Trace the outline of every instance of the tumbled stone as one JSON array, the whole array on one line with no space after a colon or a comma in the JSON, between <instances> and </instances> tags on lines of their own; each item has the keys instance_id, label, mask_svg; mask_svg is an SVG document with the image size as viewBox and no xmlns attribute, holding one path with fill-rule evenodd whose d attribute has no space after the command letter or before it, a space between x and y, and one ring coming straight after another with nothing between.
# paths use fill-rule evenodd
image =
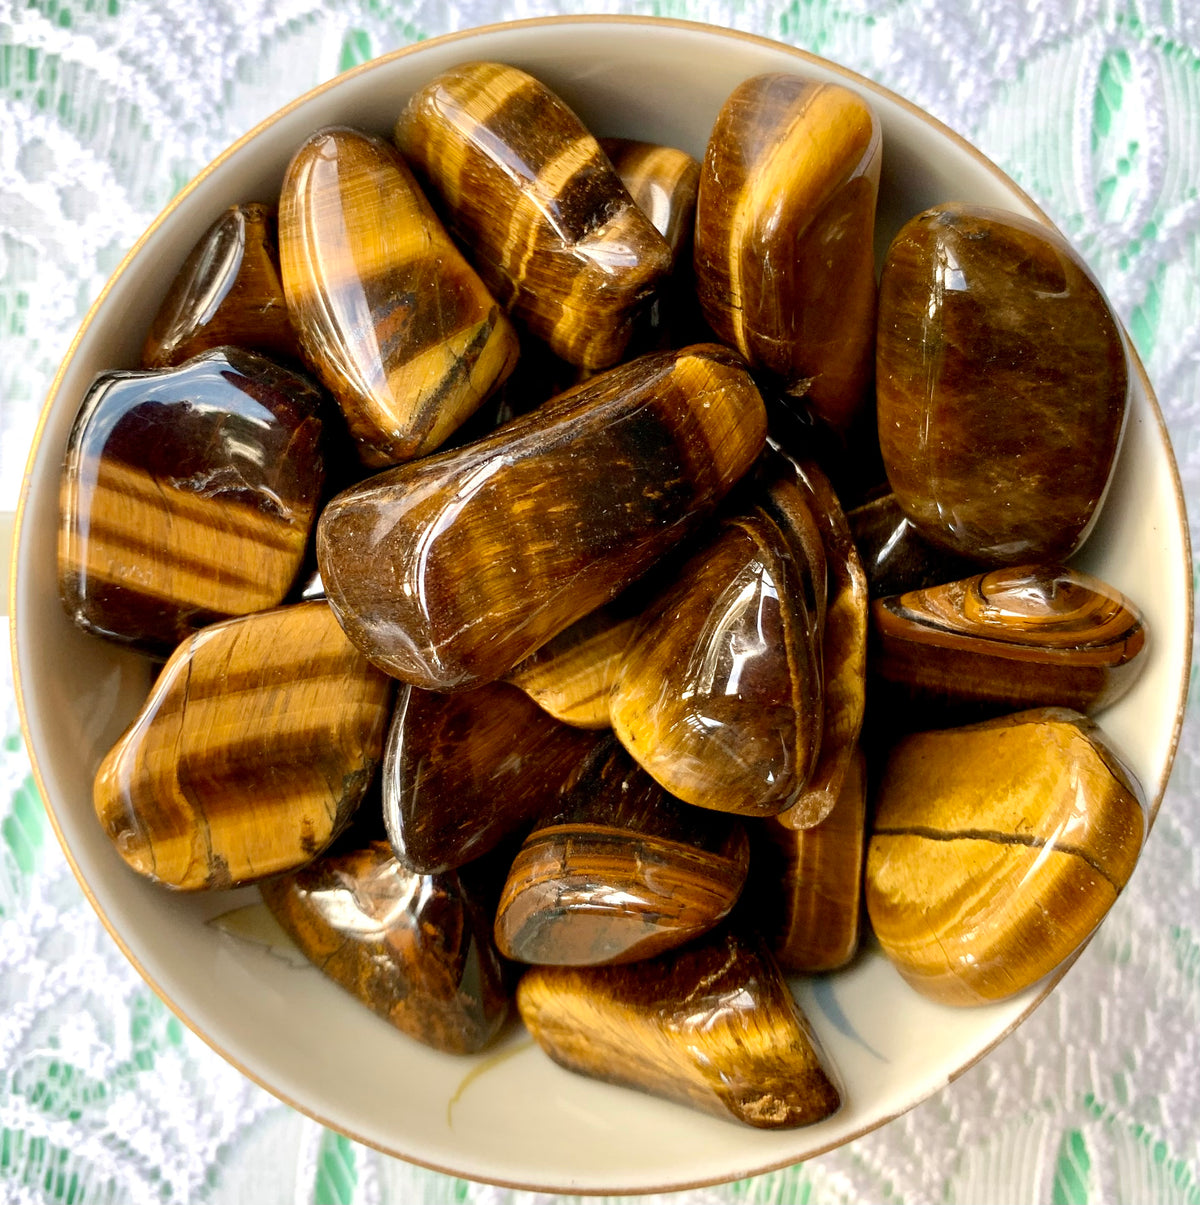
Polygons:
<instances>
[{"instance_id":1,"label":"tumbled stone","mask_svg":"<svg viewBox=\"0 0 1200 1205\"><path fill-rule=\"evenodd\" d=\"M94 805L102 826L125 861L143 876L180 890L236 886L299 867L320 853L346 824L368 788L382 757L392 686L346 639L327 604L316 600L215 624L185 641L169 659L135 720L102 762L94 783Z\"/></svg>"},{"instance_id":2,"label":"tumbled stone","mask_svg":"<svg viewBox=\"0 0 1200 1205\"><path fill-rule=\"evenodd\" d=\"M599 143L636 205L643 211L666 241L674 261L691 248L700 165L692 156L677 148L626 138L603 138Z\"/></svg>"},{"instance_id":3,"label":"tumbled stone","mask_svg":"<svg viewBox=\"0 0 1200 1205\"><path fill-rule=\"evenodd\" d=\"M281 268L288 304L304 352L340 405L364 463L377 468L433 451L474 411L514 367L518 351L515 332L494 299L454 245L399 154L381 138L343 127L332 127L313 134L293 156L283 183L279 216Z\"/></svg>"},{"instance_id":4,"label":"tumbled stone","mask_svg":"<svg viewBox=\"0 0 1200 1205\"><path fill-rule=\"evenodd\" d=\"M641 1090L727 1119L770 1130L809 1125L835 1113L841 1105L839 1090L807 1023L776 964L759 943L726 930L653 959L617 967L534 967L524 975L518 987L517 1006L528 1029L550 1057L568 1069L599 1080Z\"/></svg>"},{"instance_id":5,"label":"tumbled stone","mask_svg":"<svg viewBox=\"0 0 1200 1205\"><path fill-rule=\"evenodd\" d=\"M99 375L84 399L68 440L61 488L58 569L60 593L69 615L86 630L164 654L204 624L278 605L301 571L323 484L321 396L311 381L252 352L222 347L176 368L153 372L110 372Z\"/></svg>"},{"instance_id":6,"label":"tumbled stone","mask_svg":"<svg viewBox=\"0 0 1200 1205\"><path fill-rule=\"evenodd\" d=\"M413 685L436 690L464 689L500 677L568 625L615 596L707 518L762 448L766 424L760 395L735 355L712 344L649 355L597 376L474 444L377 475L331 501L318 524L318 560L329 599L351 638L376 664Z\"/></svg>"},{"instance_id":7,"label":"tumbled stone","mask_svg":"<svg viewBox=\"0 0 1200 1205\"><path fill-rule=\"evenodd\" d=\"M866 869L866 903L874 933L902 976L920 993L947 1004L970 1005L1008 998L1039 980L1070 956L1093 931L1127 881L1139 855L1145 827L1139 788L1091 720L1067 709L1037 709L967 727L916 734L899 742L888 759L875 796L876 810Z\"/></svg>"},{"instance_id":8,"label":"tumbled stone","mask_svg":"<svg viewBox=\"0 0 1200 1205\"><path fill-rule=\"evenodd\" d=\"M560 98L527 73L498 63L476 62L450 68L413 95L395 125L395 141L439 198L450 228L460 239L490 290L531 331L568 362L592 371L618 363L630 339L633 321L670 270L671 254L664 239L635 204L593 136Z\"/></svg>"},{"instance_id":9,"label":"tumbled stone","mask_svg":"<svg viewBox=\"0 0 1200 1205\"><path fill-rule=\"evenodd\" d=\"M886 469L899 506L926 538L948 551L994 565L1063 560L1079 547L1094 522L1115 461L1127 409L1128 373L1122 334L1103 295L1076 254L1056 232L1015 214L979 207L948 203L923 212L906 224L890 246L882 274L877 345L878 430Z\"/></svg>"}]
</instances>

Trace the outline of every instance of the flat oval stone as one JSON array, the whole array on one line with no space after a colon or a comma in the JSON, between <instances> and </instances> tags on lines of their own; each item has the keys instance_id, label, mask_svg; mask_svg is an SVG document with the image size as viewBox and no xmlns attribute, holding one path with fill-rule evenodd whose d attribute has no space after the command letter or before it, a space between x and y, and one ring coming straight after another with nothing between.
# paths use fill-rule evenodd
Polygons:
<instances>
[{"instance_id":1,"label":"flat oval stone","mask_svg":"<svg viewBox=\"0 0 1200 1205\"><path fill-rule=\"evenodd\" d=\"M510 834L527 827L558 802L560 790L599 738L558 722L512 685L496 683L447 696L402 685L398 694L385 750L383 776L383 816L393 849L402 864L424 874L453 869L489 851Z\"/></svg>"},{"instance_id":2,"label":"flat oval stone","mask_svg":"<svg viewBox=\"0 0 1200 1205\"><path fill-rule=\"evenodd\" d=\"M325 478L320 391L307 379L253 352L224 348L203 354L180 367L153 372L107 372L97 377L84 399L68 440L61 491L58 566L60 593L68 614L85 630L163 654L207 623L275 606L285 598L301 570Z\"/></svg>"},{"instance_id":3,"label":"flat oval stone","mask_svg":"<svg viewBox=\"0 0 1200 1205\"><path fill-rule=\"evenodd\" d=\"M696 281L702 308L713 330L757 367L773 373L824 420L843 428L849 426L864 400L871 375L875 313L873 231L881 158L881 128L870 106L853 91L784 74L767 74L744 81L725 101L710 135L698 191L695 252Z\"/></svg>"},{"instance_id":4,"label":"flat oval stone","mask_svg":"<svg viewBox=\"0 0 1200 1205\"><path fill-rule=\"evenodd\" d=\"M1116 456L1127 410L1128 372L1122 334L1102 293L1073 250L1055 231L1005 211L951 204L929 209L907 223L890 246L881 280L877 356L878 433L887 473L899 505L927 539L951 552L993 564L1063 561L1082 543L1096 518Z\"/></svg>"},{"instance_id":5,"label":"flat oval stone","mask_svg":"<svg viewBox=\"0 0 1200 1205\"><path fill-rule=\"evenodd\" d=\"M671 254L664 239L635 204L593 136L559 97L524 71L497 63L477 62L450 68L413 95L396 123L394 140L439 198L451 228L465 246L489 288L529 330L569 362L593 371L617 364L630 339L633 321L670 270Z\"/></svg>"},{"instance_id":6,"label":"flat oval stone","mask_svg":"<svg viewBox=\"0 0 1200 1205\"><path fill-rule=\"evenodd\" d=\"M294 155L285 176L280 203L280 248L284 290L304 352L340 405L364 463L378 468L425 454L440 445L512 370L518 353L516 335L497 303L454 245L399 154L381 138L343 127L332 127L313 134Z\"/></svg>"},{"instance_id":7,"label":"flat oval stone","mask_svg":"<svg viewBox=\"0 0 1200 1205\"><path fill-rule=\"evenodd\" d=\"M552 1059L573 1072L659 1096L723 1118L770 1130L809 1125L835 1113L841 1106L839 1090L807 1022L774 961L759 943L726 930L646 961L615 967L533 967L522 977L517 990L517 1007L529 1031Z\"/></svg>"},{"instance_id":8,"label":"flat oval stone","mask_svg":"<svg viewBox=\"0 0 1200 1205\"><path fill-rule=\"evenodd\" d=\"M265 904L311 962L375 1013L406 1034L433 1048L455 1054L474 1054L488 1045L502 1029L512 1007L502 963L491 939L491 912L484 893L463 873L420 875L400 865L384 842L321 859L296 873L270 880L260 887Z\"/></svg>"},{"instance_id":9,"label":"flat oval stone","mask_svg":"<svg viewBox=\"0 0 1200 1205\"><path fill-rule=\"evenodd\" d=\"M102 762L94 783L94 805L102 826L126 862L143 876L180 890L237 886L304 865L327 847L356 810L380 763L393 686L349 644L326 603L314 600L213 625L185 641L168 660L136 719Z\"/></svg>"},{"instance_id":10,"label":"flat oval stone","mask_svg":"<svg viewBox=\"0 0 1200 1205\"><path fill-rule=\"evenodd\" d=\"M1141 668L1147 633L1140 612L1121 592L1082 571L1060 566L1020 566L1000 570L875 601L870 611L875 648L871 671L891 688L894 697L948 711L1062 706L1085 712L1106 706L1128 691Z\"/></svg>"},{"instance_id":11,"label":"flat oval stone","mask_svg":"<svg viewBox=\"0 0 1200 1205\"><path fill-rule=\"evenodd\" d=\"M1094 930L1124 886L1139 856L1145 825L1140 790L1091 720L1063 708L1037 709L967 727L911 735L897 744L889 757L876 794L876 813L866 869L866 904L876 937L903 977L920 993L947 1004L969 1005L1004 999L1035 983L1071 955Z\"/></svg>"},{"instance_id":12,"label":"flat oval stone","mask_svg":"<svg viewBox=\"0 0 1200 1205\"><path fill-rule=\"evenodd\" d=\"M231 345L258 351L268 356L299 361L300 351L288 312L280 275L275 212L265 204L247 203L228 207L193 247L152 322L142 352L143 367L154 369L172 366L218 346Z\"/></svg>"},{"instance_id":13,"label":"flat oval stone","mask_svg":"<svg viewBox=\"0 0 1200 1205\"><path fill-rule=\"evenodd\" d=\"M334 498L318 523L317 556L328 597L351 638L380 668L414 685L435 690L465 689L500 677L571 623L611 599L702 523L758 454L765 436L765 417L759 392L735 355L713 344L649 355L593 378L475 444L388 471Z\"/></svg>"},{"instance_id":14,"label":"flat oval stone","mask_svg":"<svg viewBox=\"0 0 1200 1205\"><path fill-rule=\"evenodd\" d=\"M736 820L691 808L668 795L609 738L595 749L564 788L559 806L536 826L515 857L497 909L495 932L499 950L515 960L546 965L598 965L646 958L693 939L717 925L735 904L747 874L748 846L744 832Z\"/></svg>"}]
</instances>

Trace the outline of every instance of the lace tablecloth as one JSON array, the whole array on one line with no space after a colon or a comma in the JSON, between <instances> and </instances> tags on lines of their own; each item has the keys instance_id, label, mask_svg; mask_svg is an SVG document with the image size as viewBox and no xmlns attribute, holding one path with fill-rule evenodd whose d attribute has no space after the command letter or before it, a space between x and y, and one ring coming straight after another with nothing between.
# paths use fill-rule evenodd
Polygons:
<instances>
[{"instance_id":1,"label":"lace tablecloth","mask_svg":"<svg viewBox=\"0 0 1200 1205\"><path fill-rule=\"evenodd\" d=\"M496 20L571 11L555 0L54 0L1 0L0 26L0 512L13 510L29 440L49 381L84 311L128 246L195 171L258 119L336 71L417 39ZM1170 427L1193 511L1200 472L1200 5L1190 0L629 0L592 5L592 11L682 16L764 34L828 56L889 86L959 129L1016 178L1067 231L1094 267L1140 348ZM184 1029L132 971L92 914L55 844L23 752L7 666L0 687L0 1202L137 1203L513 1202L528 1205L545 1197L450 1179L390 1159L325 1130L260 1091ZM890 1126L804 1165L748 1181L676 1195L690 1203L821 1202L1200 1202L1200 811L1200 730L1192 703L1171 787L1135 878L1096 939L1046 1004L1009 1040L956 1083Z\"/></svg>"}]
</instances>

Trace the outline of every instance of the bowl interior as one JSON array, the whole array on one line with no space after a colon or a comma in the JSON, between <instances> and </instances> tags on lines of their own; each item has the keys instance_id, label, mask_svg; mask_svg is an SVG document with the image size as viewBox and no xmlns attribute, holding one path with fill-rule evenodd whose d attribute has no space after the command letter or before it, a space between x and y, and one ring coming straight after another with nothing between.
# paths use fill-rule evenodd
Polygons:
<instances>
[{"instance_id":1,"label":"bowl interior","mask_svg":"<svg viewBox=\"0 0 1200 1205\"><path fill-rule=\"evenodd\" d=\"M323 1121L404 1158L468 1177L557 1191L652 1191L733 1178L803 1159L897 1115L948 1082L1016 1024L1052 986L1044 982L1012 1001L975 1010L950 1010L916 997L873 949L840 974L796 983L795 990L845 1084L847 1105L837 1116L809 1129L778 1134L754 1131L561 1071L517 1028L494 1053L466 1060L425 1049L373 1017L321 975L210 926L211 917L258 898L254 889L205 897L171 896L128 873L94 820L90 779L104 753L132 718L151 681L146 662L73 630L56 601L55 561L59 471L69 427L91 377L104 368L134 366L145 328L191 244L226 204L274 198L294 147L321 125L342 121L386 134L409 92L457 61L499 59L530 70L566 97L597 135L627 135L678 145L700 156L719 105L738 82L758 72L785 71L847 83L866 92L884 125L884 159L878 239L882 248L906 218L935 202L964 199L1041 217L1022 192L962 142L892 95L791 49L742 35L676 23L587 18L501 27L438 40L353 72L285 110L219 159L148 232L114 278L80 334L47 405L23 496L14 584L14 655L31 754L67 855L103 920L144 975L199 1034L259 1082ZM1145 610L1152 638L1144 673L1131 693L1099 718L1157 806L1169 770L1187 680L1189 617L1186 536L1178 481L1158 410L1140 368L1134 375L1132 413L1114 483L1096 532L1077 561L1125 591Z\"/></svg>"}]
</instances>

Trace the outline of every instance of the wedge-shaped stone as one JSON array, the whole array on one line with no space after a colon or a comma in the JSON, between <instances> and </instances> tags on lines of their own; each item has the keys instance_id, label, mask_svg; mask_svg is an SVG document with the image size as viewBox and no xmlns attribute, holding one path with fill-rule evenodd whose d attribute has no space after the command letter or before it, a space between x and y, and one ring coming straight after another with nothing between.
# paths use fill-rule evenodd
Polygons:
<instances>
[{"instance_id":1,"label":"wedge-shaped stone","mask_svg":"<svg viewBox=\"0 0 1200 1205\"><path fill-rule=\"evenodd\" d=\"M412 97L395 125L395 141L440 198L450 226L466 247L488 287L527 327L567 361L592 371L618 363L631 335L633 321L670 269L671 253L664 239L634 202L594 138L564 102L534 78L513 67L479 61L455 67L434 79Z\"/></svg>"},{"instance_id":2,"label":"wedge-shaped stone","mask_svg":"<svg viewBox=\"0 0 1200 1205\"><path fill-rule=\"evenodd\" d=\"M320 391L309 380L252 352L222 347L178 367L157 372L113 372L100 374L85 397L68 441L61 489L58 570L61 596L69 615L86 630L164 654L196 629L214 621L275 606L283 600L301 570L324 479Z\"/></svg>"},{"instance_id":3,"label":"wedge-shaped stone","mask_svg":"<svg viewBox=\"0 0 1200 1205\"><path fill-rule=\"evenodd\" d=\"M897 697L955 713L1057 705L1088 712L1106 706L1128 691L1141 667L1147 632L1137 608L1120 592L1084 572L1060 566L1022 566L1000 570L875 601L871 610L874 643L873 672Z\"/></svg>"},{"instance_id":4,"label":"wedge-shaped stone","mask_svg":"<svg viewBox=\"0 0 1200 1205\"><path fill-rule=\"evenodd\" d=\"M613 729L632 756L671 793L695 806L750 815L774 815L793 805L810 777L819 752L823 723L822 644L826 605L827 566L820 531L789 469L780 472L757 494L754 509L723 522L715 539L683 568L678 582L645 611L626 648L609 703Z\"/></svg>"},{"instance_id":5,"label":"wedge-shaped stone","mask_svg":"<svg viewBox=\"0 0 1200 1205\"><path fill-rule=\"evenodd\" d=\"M952 552L994 565L1064 560L1082 543L1095 519L1107 487L1126 417L1128 374L1123 338L1106 300L1076 254L1058 234L1016 214L950 203L925 211L905 225L889 248L881 281L877 350L878 431L887 473L899 505L927 539Z\"/></svg>"},{"instance_id":6,"label":"wedge-shaped stone","mask_svg":"<svg viewBox=\"0 0 1200 1205\"><path fill-rule=\"evenodd\" d=\"M609 737L590 755L564 789L560 805L533 829L514 861L496 915L496 941L503 954L520 961L551 965L593 965L626 962L651 956L691 940L717 925L735 904L745 880L749 849L742 826L732 819L694 809L669 796Z\"/></svg>"},{"instance_id":7,"label":"wedge-shaped stone","mask_svg":"<svg viewBox=\"0 0 1200 1205\"><path fill-rule=\"evenodd\" d=\"M867 859L866 902L872 926L883 948L905 979L922 994L949 1004L969 1005L1004 999L1035 983L1069 957L1094 930L1126 883L1139 855L1145 826L1139 788L1089 719L1067 709L1045 708L956 729L924 733L902 739L889 757L876 794L876 815Z\"/></svg>"},{"instance_id":8,"label":"wedge-shaped stone","mask_svg":"<svg viewBox=\"0 0 1200 1205\"><path fill-rule=\"evenodd\" d=\"M518 986L517 1001L522 1020L553 1061L577 1073L642 1091L759 1128L780 1129L811 1125L840 1109L840 1092L808 1025L772 957L755 941L725 931L649 960L619 967L574 968L536 967L526 973Z\"/></svg>"},{"instance_id":9,"label":"wedge-shaped stone","mask_svg":"<svg viewBox=\"0 0 1200 1205\"><path fill-rule=\"evenodd\" d=\"M389 838L400 863L425 874L453 869L489 851L506 836L532 824L557 803L561 788L599 739L552 718L514 686L496 683L447 696L402 685L398 694L385 751L383 778L383 812Z\"/></svg>"},{"instance_id":10,"label":"wedge-shaped stone","mask_svg":"<svg viewBox=\"0 0 1200 1205\"><path fill-rule=\"evenodd\" d=\"M304 352L341 406L363 462L375 468L410 459L436 449L513 369L518 351L516 335L497 303L454 245L402 159L390 145L376 137L340 126L314 133L295 154L285 177L280 204L280 253L285 294Z\"/></svg>"},{"instance_id":11,"label":"wedge-shaped stone","mask_svg":"<svg viewBox=\"0 0 1200 1205\"><path fill-rule=\"evenodd\" d=\"M235 886L301 866L323 850L353 815L382 757L392 683L370 665L345 638L326 603L315 600L210 626L182 644L167 662L137 718L101 763L94 784L94 804L101 824L126 862L143 876L185 890Z\"/></svg>"},{"instance_id":12,"label":"wedge-shaped stone","mask_svg":"<svg viewBox=\"0 0 1200 1205\"><path fill-rule=\"evenodd\" d=\"M308 959L375 1013L401 1031L434 1048L456 1054L476 1053L500 1032L512 1006L502 963L491 939L491 914L486 892L466 873L418 874L400 865L385 842L321 859L300 871L265 882L260 889L266 904Z\"/></svg>"},{"instance_id":13,"label":"wedge-shaped stone","mask_svg":"<svg viewBox=\"0 0 1200 1205\"><path fill-rule=\"evenodd\" d=\"M708 143L698 192L695 252L696 281L702 308L712 329L756 366L776 375L823 419L841 428L849 426L862 403L871 377L875 310L873 231L881 158L881 135L877 118L862 97L837 85L815 83L785 74L768 74L746 80L728 98L718 116Z\"/></svg>"},{"instance_id":14,"label":"wedge-shaped stone","mask_svg":"<svg viewBox=\"0 0 1200 1205\"><path fill-rule=\"evenodd\" d=\"M328 596L352 640L379 666L414 685L437 690L461 689L498 678L568 625L611 599L702 522L753 461L765 438L765 415L758 391L735 355L712 344L646 356L590 380L476 443L383 473L333 499L318 523L318 559Z\"/></svg>"},{"instance_id":15,"label":"wedge-shaped stone","mask_svg":"<svg viewBox=\"0 0 1200 1205\"><path fill-rule=\"evenodd\" d=\"M268 206L253 203L230 206L214 223L191 250L153 321L141 354L144 367L155 369L174 365L223 344L252 349L272 357L299 360L299 347L289 317L280 275L275 214Z\"/></svg>"}]
</instances>

